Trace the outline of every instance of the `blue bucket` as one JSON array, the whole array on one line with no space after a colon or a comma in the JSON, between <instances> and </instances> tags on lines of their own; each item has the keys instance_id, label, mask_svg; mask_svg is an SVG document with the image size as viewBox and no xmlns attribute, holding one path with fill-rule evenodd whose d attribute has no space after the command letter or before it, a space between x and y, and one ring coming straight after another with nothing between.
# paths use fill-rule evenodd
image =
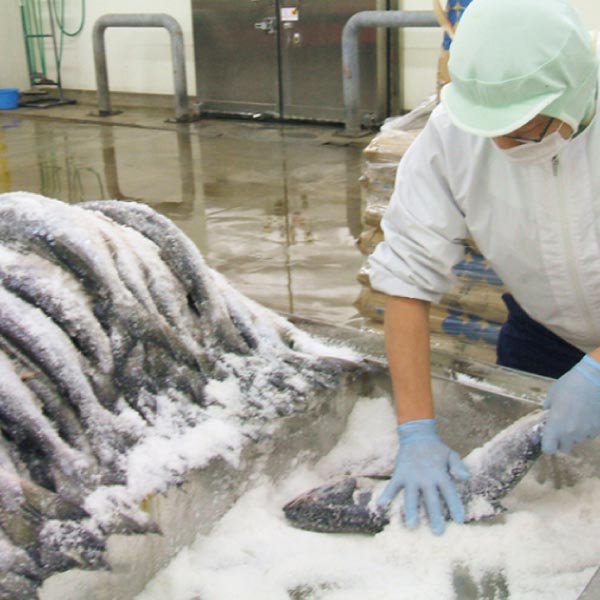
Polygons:
<instances>
[{"instance_id":1,"label":"blue bucket","mask_svg":"<svg viewBox=\"0 0 600 600\"><path fill-rule=\"evenodd\" d=\"M19 101L19 90L16 88L0 88L0 110L10 109L14 109L18 107Z\"/></svg>"}]
</instances>

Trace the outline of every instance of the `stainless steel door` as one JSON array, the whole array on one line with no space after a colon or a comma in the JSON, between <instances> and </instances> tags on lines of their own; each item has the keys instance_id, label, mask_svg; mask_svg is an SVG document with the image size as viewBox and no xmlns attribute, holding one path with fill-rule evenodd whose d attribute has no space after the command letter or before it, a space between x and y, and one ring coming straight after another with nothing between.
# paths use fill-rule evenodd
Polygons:
<instances>
[{"instance_id":1,"label":"stainless steel door","mask_svg":"<svg viewBox=\"0 0 600 600\"><path fill-rule=\"evenodd\" d=\"M201 112L261 116L271 116L275 118L344 122L341 46L341 36L344 25L354 13L369 10L384 10L397 0L192 0L197 88L198 100ZM360 35L361 103L365 121L379 121L387 115L389 69L387 56L389 31L365 28Z\"/></svg>"},{"instance_id":2,"label":"stainless steel door","mask_svg":"<svg viewBox=\"0 0 600 600\"><path fill-rule=\"evenodd\" d=\"M281 54L282 112L286 118L344 121L341 38L344 25L353 14L367 10L385 9L385 3L372 0L280 0ZM385 116L387 95L386 46L387 31L365 28L360 35L361 109L369 115L364 120L378 120Z\"/></svg>"},{"instance_id":3,"label":"stainless steel door","mask_svg":"<svg viewBox=\"0 0 600 600\"><path fill-rule=\"evenodd\" d=\"M277 13L276 0L192 0L195 56L198 101L203 112L265 114L271 114L276 117L280 116Z\"/></svg>"}]
</instances>

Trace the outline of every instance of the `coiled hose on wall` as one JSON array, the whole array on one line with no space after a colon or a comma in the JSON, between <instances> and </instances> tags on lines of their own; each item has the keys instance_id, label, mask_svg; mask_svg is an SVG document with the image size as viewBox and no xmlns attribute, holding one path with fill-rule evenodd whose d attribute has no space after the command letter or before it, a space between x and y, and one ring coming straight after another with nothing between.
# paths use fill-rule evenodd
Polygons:
<instances>
[{"instance_id":1,"label":"coiled hose on wall","mask_svg":"<svg viewBox=\"0 0 600 600\"><path fill-rule=\"evenodd\" d=\"M28 66L31 84L36 85L47 83L53 83L47 77L47 68L44 39L48 36L44 28L45 20L42 7L43 0L20 0L21 16L26 48ZM52 17L61 34L57 43L58 49L56 60L56 69L60 74L65 36L74 37L80 34L84 27L86 15L86 0L81 0L81 15L79 25L70 32L65 25L65 10L66 0L48 0L48 14L46 20Z\"/></svg>"}]
</instances>

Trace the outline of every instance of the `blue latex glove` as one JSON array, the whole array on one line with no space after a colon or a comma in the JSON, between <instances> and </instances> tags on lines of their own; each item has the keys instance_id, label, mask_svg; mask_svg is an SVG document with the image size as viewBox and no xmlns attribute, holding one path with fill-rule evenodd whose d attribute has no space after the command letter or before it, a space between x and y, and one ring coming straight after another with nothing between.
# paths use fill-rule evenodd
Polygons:
<instances>
[{"instance_id":1,"label":"blue latex glove","mask_svg":"<svg viewBox=\"0 0 600 600\"><path fill-rule=\"evenodd\" d=\"M542 445L543 452L553 454L559 450L566 453L570 452L574 444L596 437L600 432L600 363L587 355L553 384L549 391L543 407L549 409L549 415L543 432Z\"/></svg>"},{"instance_id":2,"label":"blue latex glove","mask_svg":"<svg viewBox=\"0 0 600 600\"><path fill-rule=\"evenodd\" d=\"M438 436L435 429L435 419L415 420L397 427L400 443L395 469L391 480L377 501L379 507L387 507L402 488L404 488L404 517L407 527L415 528L418 523L419 495L423 496L432 531L440 536L445 531L445 520L440 497L444 500L454 521L464 523L464 508L450 476L464 481L470 477L468 470L457 453L449 448Z\"/></svg>"}]
</instances>

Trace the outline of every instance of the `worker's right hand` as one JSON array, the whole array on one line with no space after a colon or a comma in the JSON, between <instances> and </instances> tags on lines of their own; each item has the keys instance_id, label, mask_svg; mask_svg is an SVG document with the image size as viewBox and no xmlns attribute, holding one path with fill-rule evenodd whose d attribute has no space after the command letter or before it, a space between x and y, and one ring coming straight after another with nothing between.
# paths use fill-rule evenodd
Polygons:
<instances>
[{"instance_id":1,"label":"worker's right hand","mask_svg":"<svg viewBox=\"0 0 600 600\"><path fill-rule=\"evenodd\" d=\"M394 472L391 480L376 502L381 507L387 507L403 487L404 489L404 517L407 527L414 528L418 525L419 497L423 496L431 528L435 534L440 535L445 531L445 520L441 500L443 499L453 520L459 523L464 523L464 508L452 479L467 480L470 476L466 467L457 453L449 448L438 436L435 429L435 419L424 419L401 424L397 429L400 443Z\"/></svg>"},{"instance_id":2,"label":"worker's right hand","mask_svg":"<svg viewBox=\"0 0 600 600\"><path fill-rule=\"evenodd\" d=\"M549 409L548 418L544 430L542 440L542 449L544 453L553 454L559 450L566 453L570 452L573 445L588 439L592 439L600 434L600 363L587 354L583 359L556 381L550 388L543 407Z\"/></svg>"}]
</instances>

